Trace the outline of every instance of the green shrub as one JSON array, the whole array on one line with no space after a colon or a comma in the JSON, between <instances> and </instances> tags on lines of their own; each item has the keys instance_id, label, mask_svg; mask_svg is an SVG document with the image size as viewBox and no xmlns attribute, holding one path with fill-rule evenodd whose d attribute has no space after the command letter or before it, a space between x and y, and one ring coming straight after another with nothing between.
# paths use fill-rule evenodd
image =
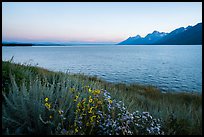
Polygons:
<instances>
[{"instance_id":1,"label":"green shrub","mask_svg":"<svg viewBox=\"0 0 204 137\"><path fill-rule=\"evenodd\" d=\"M14 77L11 77L11 91L7 95L3 93L6 102L3 105L3 133L6 134L77 134L83 135L96 134L112 135L113 134L123 135L134 134L161 134L160 125L158 120L152 118L152 117L148 112L144 113L130 113L121 101L119 102L111 98L110 93L105 90L91 88L89 85L82 87L83 83L76 85L71 83L75 80L68 77L62 77L58 79L58 83L43 83L37 78L30 81L29 89L27 89L24 81L19 89L16 83Z\"/></svg>"}]
</instances>

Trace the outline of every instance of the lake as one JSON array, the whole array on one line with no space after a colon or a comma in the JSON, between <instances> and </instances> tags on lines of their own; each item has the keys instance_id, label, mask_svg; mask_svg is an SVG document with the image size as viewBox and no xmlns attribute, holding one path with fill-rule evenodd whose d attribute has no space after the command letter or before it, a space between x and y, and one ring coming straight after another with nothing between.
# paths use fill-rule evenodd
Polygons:
<instances>
[{"instance_id":1,"label":"lake","mask_svg":"<svg viewBox=\"0 0 204 137\"><path fill-rule=\"evenodd\" d=\"M75 73L83 73L89 75L95 75L107 81L112 82L132 83L136 83L155 86L159 88L163 91L173 91L178 92L182 91L202 93L202 45L119 45L87 45L85 46L78 45L74 46L44 46L22 47L2 47L2 60L9 60L14 55L14 62L25 63L35 65L55 71L59 71Z\"/></svg>"}]
</instances>

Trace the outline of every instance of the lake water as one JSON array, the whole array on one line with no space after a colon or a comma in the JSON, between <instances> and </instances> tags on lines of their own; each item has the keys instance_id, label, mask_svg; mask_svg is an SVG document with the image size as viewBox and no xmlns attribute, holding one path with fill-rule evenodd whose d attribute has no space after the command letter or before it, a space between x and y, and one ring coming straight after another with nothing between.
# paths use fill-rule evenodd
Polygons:
<instances>
[{"instance_id":1,"label":"lake water","mask_svg":"<svg viewBox=\"0 0 204 137\"><path fill-rule=\"evenodd\" d=\"M2 60L9 60L14 55L14 62L37 64L42 67L55 71L61 71L65 72L68 71L72 73L84 73L90 75L96 75L101 78L110 82L136 83L148 85L153 85L159 88L164 91L175 91L202 92L202 45L134 45L122 46L114 45L110 45L100 46L102 45L83 46L77 45L79 46L65 46L27 47L2 47Z\"/></svg>"}]
</instances>

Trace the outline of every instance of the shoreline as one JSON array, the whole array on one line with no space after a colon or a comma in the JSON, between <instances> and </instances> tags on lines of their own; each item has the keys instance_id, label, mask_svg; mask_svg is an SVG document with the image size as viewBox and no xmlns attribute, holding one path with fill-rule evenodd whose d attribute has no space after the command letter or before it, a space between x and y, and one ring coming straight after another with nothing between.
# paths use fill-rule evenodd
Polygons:
<instances>
[{"instance_id":1,"label":"shoreline","mask_svg":"<svg viewBox=\"0 0 204 137\"><path fill-rule=\"evenodd\" d=\"M38 66L35 66L35 63L34 65L30 65L30 67L36 67L40 69L41 69L55 73L64 73L65 75L69 74L67 75L81 75L87 77L94 77L92 78L97 79L102 82L114 84L125 84L127 86L136 85L146 87L151 87L155 88L160 91L160 92L165 94L168 93L184 93L193 94L202 95L202 90L200 91L194 91L177 90L167 89L169 90L161 89L163 88L152 84L147 84L135 82L128 83L124 82L117 82L105 80L106 79L99 77L101 76L93 75L89 75L82 72L78 73L67 72L67 73L63 71L57 71L49 70L49 69ZM26 63L14 62L12 63L16 64L20 64L22 65ZM2 60L2 62L9 62L9 60ZM55 47L54 45L53 47ZM12 60L11 58L10 60Z\"/></svg>"}]
</instances>

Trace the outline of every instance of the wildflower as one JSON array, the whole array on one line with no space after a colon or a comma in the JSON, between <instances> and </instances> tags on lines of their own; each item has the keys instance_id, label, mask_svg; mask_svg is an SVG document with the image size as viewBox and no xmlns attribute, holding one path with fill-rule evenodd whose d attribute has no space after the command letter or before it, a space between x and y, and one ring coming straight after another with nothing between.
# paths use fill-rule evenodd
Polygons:
<instances>
[{"instance_id":1,"label":"wildflower","mask_svg":"<svg viewBox=\"0 0 204 137\"><path fill-rule=\"evenodd\" d=\"M89 99L89 103L91 103L93 100L94 99Z\"/></svg>"},{"instance_id":2,"label":"wildflower","mask_svg":"<svg viewBox=\"0 0 204 137\"><path fill-rule=\"evenodd\" d=\"M76 94L74 101L75 102L76 102L79 96L77 95Z\"/></svg>"},{"instance_id":3,"label":"wildflower","mask_svg":"<svg viewBox=\"0 0 204 137\"><path fill-rule=\"evenodd\" d=\"M95 107L91 107L88 113L92 113L92 109Z\"/></svg>"},{"instance_id":4,"label":"wildflower","mask_svg":"<svg viewBox=\"0 0 204 137\"><path fill-rule=\"evenodd\" d=\"M54 117L51 115L48 117L51 119Z\"/></svg>"},{"instance_id":5,"label":"wildflower","mask_svg":"<svg viewBox=\"0 0 204 137\"><path fill-rule=\"evenodd\" d=\"M94 90L94 95L100 94L100 90Z\"/></svg>"},{"instance_id":6,"label":"wildflower","mask_svg":"<svg viewBox=\"0 0 204 137\"><path fill-rule=\"evenodd\" d=\"M95 101L99 101L98 100L97 96L96 98L94 98Z\"/></svg>"},{"instance_id":7,"label":"wildflower","mask_svg":"<svg viewBox=\"0 0 204 137\"><path fill-rule=\"evenodd\" d=\"M46 96L45 101L46 102L48 102L48 98Z\"/></svg>"},{"instance_id":8,"label":"wildflower","mask_svg":"<svg viewBox=\"0 0 204 137\"><path fill-rule=\"evenodd\" d=\"M95 107L91 107L90 110L93 111L91 110Z\"/></svg>"},{"instance_id":9,"label":"wildflower","mask_svg":"<svg viewBox=\"0 0 204 137\"><path fill-rule=\"evenodd\" d=\"M95 115L91 117L90 118L91 121L89 122L93 123L94 122L94 118L97 117Z\"/></svg>"},{"instance_id":10,"label":"wildflower","mask_svg":"<svg viewBox=\"0 0 204 137\"><path fill-rule=\"evenodd\" d=\"M103 103L100 101L96 102L100 105Z\"/></svg>"},{"instance_id":11,"label":"wildflower","mask_svg":"<svg viewBox=\"0 0 204 137\"><path fill-rule=\"evenodd\" d=\"M110 99L108 99L108 101L111 105L112 104L112 100Z\"/></svg>"},{"instance_id":12,"label":"wildflower","mask_svg":"<svg viewBox=\"0 0 204 137\"><path fill-rule=\"evenodd\" d=\"M89 88L88 91L91 92L93 91Z\"/></svg>"},{"instance_id":13,"label":"wildflower","mask_svg":"<svg viewBox=\"0 0 204 137\"><path fill-rule=\"evenodd\" d=\"M45 105L49 110L51 108L51 104L47 103L45 103Z\"/></svg>"},{"instance_id":14,"label":"wildflower","mask_svg":"<svg viewBox=\"0 0 204 137\"><path fill-rule=\"evenodd\" d=\"M79 132L78 131L77 127L76 129L75 127L75 133Z\"/></svg>"},{"instance_id":15,"label":"wildflower","mask_svg":"<svg viewBox=\"0 0 204 137\"><path fill-rule=\"evenodd\" d=\"M59 110L58 112L61 116L62 115L64 111L63 110Z\"/></svg>"}]
</instances>

